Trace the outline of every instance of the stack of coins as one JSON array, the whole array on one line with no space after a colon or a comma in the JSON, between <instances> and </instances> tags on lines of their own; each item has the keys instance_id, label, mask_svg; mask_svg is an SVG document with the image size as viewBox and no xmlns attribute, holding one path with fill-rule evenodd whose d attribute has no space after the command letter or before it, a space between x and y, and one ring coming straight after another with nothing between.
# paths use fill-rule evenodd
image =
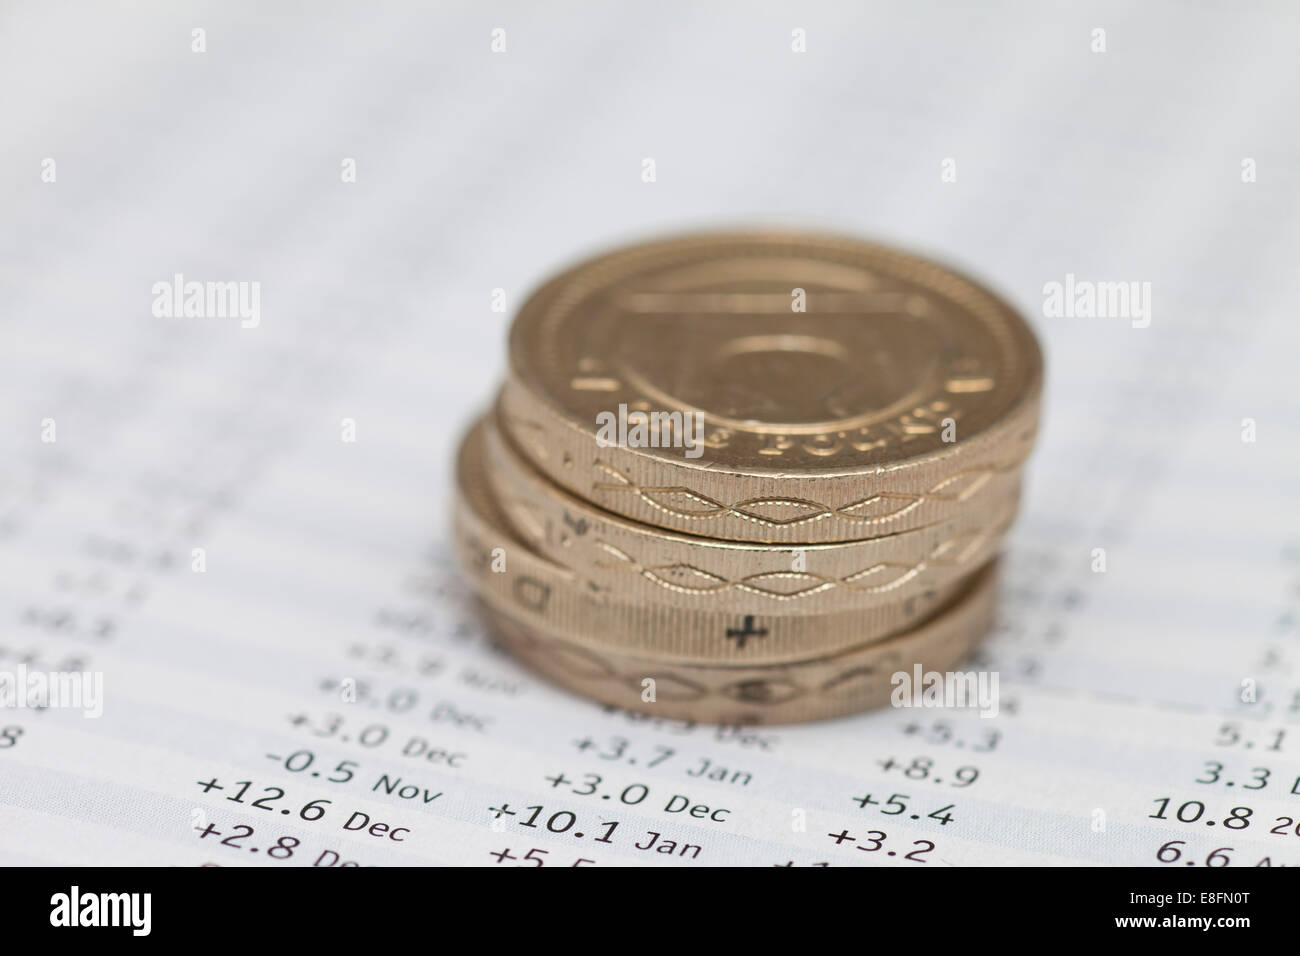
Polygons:
<instances>
[{"instance_id":1,"label":"stack of coins","mask_svg":"<svg viewBox=\"0 0 1300 956\"><path fill-rule=\"evenodd\" d=\"M844 714L888 703L896 672L952 670L993 626L996 553L1018 510L1021 470L1035 440L1042 380L1042 355L1031 330L1007 304L963 276L891 249L839 238L762 233L690 237L635 246L583 263L542 286L521 308L510 335L510 374L492 410L472 428L459 450L455 525L459 554L499 638L521 659L566 688L611 705L678 718L735 723L795 722Z\"/></svg>"}]
</instances>

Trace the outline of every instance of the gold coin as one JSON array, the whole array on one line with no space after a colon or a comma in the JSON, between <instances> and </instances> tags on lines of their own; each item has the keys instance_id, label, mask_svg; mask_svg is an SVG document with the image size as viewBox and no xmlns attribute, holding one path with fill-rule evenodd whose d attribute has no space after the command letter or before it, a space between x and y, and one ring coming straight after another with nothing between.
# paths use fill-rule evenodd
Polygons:
<instances>
[{"instance_id":1,"label":"gold coin","mask_svg":"<svg viewBox=\"0 0 1300 956\"><path fill-rule=\"evenodd\" d=\"M499 638L520 659L556 683L583 696L624 709L676 719L733 724L791 723L835 717L881 706L890 701L893 675L902 672L911 676L918 664L924 672L954 670L992 628L995 608L995 571L993 565L978 572L955 603L921 626L885 640L827 656L768 666L680 664L608 647L594 648L529 624L489 606L488 614Z\"/></svg>"},{"instance_id":2,"label":"gold coin","mask_svg":"<svg viewBox=\"0 0 1300 956\"><path fill-rule=\"evenodd\" d=\"M1014 310L983 288L943 267L882 247L834 237L765 234L697 236L633 247L583 263L541 287L522 307L509 338L511 373L502 396L503 421L519 447L539 470L583 499L629 518L698 535L750 541L815 543L860 539L906 531L944 520L998 489L997 477L1017 472L1031 448L1038 420L1043 361L1034 335Z\"/></svg>"},{"instance_id":3,"label":"gold coin","mask_svg":"<svg viewBox=\"0 0 1300 956\"><path fill-rule=\"evenodd\" d=\"M660 529L603 511L556 487L520 456L489 415L485 425L489 482L508 521L533 549L634 604L649 601L674 607L780 616L861 610L906 602L927 592L944 592L992 557L1017 514L1019 476L1004 477L1002 492L985 507L970 507L948 520L901 534L848 542L792 546L703 538Z\"/></svg>"},{"instance_id":4,"label":"gold coin","mask_svg":"<svg viewBox=\"0 0 1300 956\"><path fill-rule=\"evenodd\" d=\"M536 630L567 635L570 642L598 650L607 647L635 655L690 662L763 664L826 654L875 641L919 623L950 600L962 585L958 582L923 590L911 597L867 609L812 615L771 614L758 607L734 610L691 608L657 599L631 603L607 583L601 584L535 551L511 527L489 487L484 428L481 422L464 439L457 460L457 498L453 516L455 544L460 563L484 603Z\"/></svg>"}]
</instances>

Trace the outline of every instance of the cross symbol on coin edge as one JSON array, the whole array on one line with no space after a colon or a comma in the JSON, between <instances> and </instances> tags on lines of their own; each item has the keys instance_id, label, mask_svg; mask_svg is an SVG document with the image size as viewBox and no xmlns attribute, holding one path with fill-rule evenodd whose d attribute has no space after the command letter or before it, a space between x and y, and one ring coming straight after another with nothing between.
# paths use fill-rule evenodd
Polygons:
<instances>
[{"instance_id":1,"label":"cross symbol on coin edge","mask_svg":"<svg viewBox=\"0 0 1300 956\"><path fill-rule=\"evenodd\" d=\"M725 633L728 639L733 638L737 640L737 648L743 649L748 638L765 636L768 632L766 628L760 629L754 629L754 615L746 615L743 621L743 629L728 628Z\"/></svg>"}]
</instances>

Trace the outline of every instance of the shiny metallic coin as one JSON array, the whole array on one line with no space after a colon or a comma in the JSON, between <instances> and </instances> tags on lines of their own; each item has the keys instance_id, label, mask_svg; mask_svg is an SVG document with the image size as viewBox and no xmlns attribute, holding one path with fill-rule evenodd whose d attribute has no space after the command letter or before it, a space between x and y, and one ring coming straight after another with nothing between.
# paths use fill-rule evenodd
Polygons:
<instances>
[{"instance_id":1,"label":"shiny metallic coin","mask_svg":"<svg viewBox=\"0 0 1300 956\"><path fill-rule=\"evenodd\" d=\"M659 527L735 540L806 544L863 539L931 526L998 495L1005 477L1019 471L1032 446L1038 419L1043 363L1034 335L1012 308L978 285L938 265L881 246L831 237L760 233L692 237L635 246L586 262L552 280L527 301L514 322L510 345L511 374L500 402L505 427L523 454L549 479L606 510Z\"/></svg>"},{"instance_id":2,"label":"shiny metallic coin","mask_svg":"<svg viewBox=\"0 0 1300 956\"><path fill-rule=\"evenodd\" d=\"M518 453L490 416L484 426L488 477L503 513L532 549L628 602L766 616L810 615L901 605L928 593L948 594L962 578L990 560L1014 519L1019 499L1019 476L1002 477L998 495L925 528L858 541L794 546L702 538L632 521L584 502L550 482Z\"/></svg>"},{"instance_id":3,"label":"shiny metallic coin","mask_svg":"<svg viewBox=\"0 0 1300 956\"><path fill-rule=\"evenodd\" d=\"M771 604L708 609L660 599L631 601L609 582L600 583L535 551L511 526L493 494L488 477L484 429L481 423L465 437L457 461L457 498L453 516L456 551L473 587L488 605L536 630L566 635L571 643L595 649L608 648L642 657L698 663L768 663L819 656L875 641L921 622L951 599L963 585L960 581L914 591L910 597L861 610L814 614L773 614Z\"/></svg>"},{"instance_id":4,"label":"shiny metallic coin","mask_svg":"<svg viewBox=\"0 0 1300 956\"><path fill-rule=\"evenodd\" d=\"M488 612L499 639L521 660L557 684L586 697L623 709L677 719L734 724L792 723L840 716L887 705L895 688L895 674L913 680L919 666L921 673L955 671L993 626L995 605L995 572L992 566L978 572L958 599L924 624L889 639L826 656L767 666L690 664L664 661L608 647L594 648L571 640L566 634L542 630L490 604Z\"/></svg>"}]
</instances>

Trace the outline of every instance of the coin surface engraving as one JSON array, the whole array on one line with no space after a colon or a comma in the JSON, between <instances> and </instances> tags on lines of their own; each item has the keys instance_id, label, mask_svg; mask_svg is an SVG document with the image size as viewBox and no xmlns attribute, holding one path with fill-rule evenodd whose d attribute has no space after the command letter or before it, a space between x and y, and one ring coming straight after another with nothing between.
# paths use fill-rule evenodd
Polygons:
<instances>
[{"instance_id":1,"label":"coin surface engraving","mask_svg":"<svg viewBox=\"0 0 1300 956\"><path fill-rule=\"evenodd\" d=\"M836 541L898 533L952 513L995 477L1017 471L1033 441L1043 371L1034 336L1011 308L968 280L923 260L865 243L817 237L754 235L699 237L635 247L582 264L543 287L524 305L511 332L511 376L501 400L505 426L523 451L548 478L611 511L653 524L713 537L767 541ZM701 454L693 458L672 442L602 446L596 435L599 417L621 407L647 415L684 415L700 422Z\"/></svg>"}]
</instances>

